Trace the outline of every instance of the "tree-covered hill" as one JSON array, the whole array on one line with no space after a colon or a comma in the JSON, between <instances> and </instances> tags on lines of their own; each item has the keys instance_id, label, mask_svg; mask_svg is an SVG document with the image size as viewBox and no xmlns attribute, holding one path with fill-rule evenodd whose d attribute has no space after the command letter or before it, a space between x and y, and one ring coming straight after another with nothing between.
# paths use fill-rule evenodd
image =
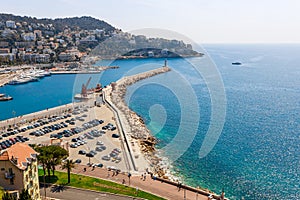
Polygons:
<instances>
[{"instance_id":1,"label":"tree-covered hill","mask_svg":"<svg viewBox=\"0 0 300 200\"><path fill-rule=\"evenodd\" d=\"M106 22L92 17L86 16L81 17L63 18L51 19L47 18L39 19L35 17L23 16L17 16L10 14L0 14L0 21L4 22L10 20L17 22L26 22L29 24L33 23L38 24L36 23L48 25L46 24L51 24L55 27L56 31L61 32L66 27L71 28L71 30L81 29L82 30L89 30L102 29L107 31L111 31L115 30L115 28Z\"/></svg>"}]
</instances>

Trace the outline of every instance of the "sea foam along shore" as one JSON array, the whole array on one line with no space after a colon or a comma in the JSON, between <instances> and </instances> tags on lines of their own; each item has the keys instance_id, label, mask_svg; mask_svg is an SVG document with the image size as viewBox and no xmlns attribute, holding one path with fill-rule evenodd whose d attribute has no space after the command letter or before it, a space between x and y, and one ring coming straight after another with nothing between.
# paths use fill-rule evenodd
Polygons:
<instances>
[{"instance_id":1,"label":"sea foam along shore","mask_svg":"<svg viewBox=\"0 0 300 200\"><path fill-rule=\"evenodd\" d=\"M141 80L160 74L167 72L171 70L169 67L162 67L153 70L138 74L130 76L124 77L111 85L105 89L106 99L114 105L118 111L122 125L124 129L125 135L130 143L129 145L135 158L133 162L136 162L140 172L142 167L147 168L153 173L157 176L161 177L165 175L166 170L162 168L158 165L162 159L158 156L155 147L157 140L153 137L143 121L143 119L134 112L130 110L125 102L125 98L127 87ZM142 157L146 159L147 163L143 162L137 158Z\"/></svg>"}]
</instances>

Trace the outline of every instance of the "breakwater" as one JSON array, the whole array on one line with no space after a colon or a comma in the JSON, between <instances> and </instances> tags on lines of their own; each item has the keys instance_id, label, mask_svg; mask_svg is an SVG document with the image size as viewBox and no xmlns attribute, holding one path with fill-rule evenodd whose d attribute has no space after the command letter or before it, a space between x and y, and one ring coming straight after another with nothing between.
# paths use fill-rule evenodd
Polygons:
<instances>
[{"instance_id":1,"label":"breakwater","mask_svg":"<svg viewBox=\"0 0 300 200\"><path fill-rule=\"evenodd\" d=\"M165 73L171 70L169 67L163 67L138 74L124 77L116 82L111 83L104 91L106 101L112 104L113 109L117 112L117 115L122 126L121 128L125 142L126 142L129 154L128 156L132 163L133 169L137 168L134 166L146 166L145 168L152 166L150 170L159 176L164 176L165 172L164 169L160 168L158 164L161 160L156 154L155 146L156 140L152 135L144 123L141 117L134 112L129 109L125 102L125 98L127 87L137 82L150 77L160 74ZM136 161L139 164L135 164Z\"/></svg>"}]
</instances>

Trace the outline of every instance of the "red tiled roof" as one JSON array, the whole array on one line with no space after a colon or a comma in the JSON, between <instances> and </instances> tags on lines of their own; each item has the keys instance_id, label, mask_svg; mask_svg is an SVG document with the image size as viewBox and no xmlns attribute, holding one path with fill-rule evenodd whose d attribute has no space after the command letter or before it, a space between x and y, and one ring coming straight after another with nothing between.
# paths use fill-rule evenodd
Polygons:
<instances>
[{"instance_id":1,"label":"red tiled roof","mask_svg":"<svg viewBox=\"0 0 300 200\"><path fill-rule=\"evenodd\" d=\"M9 160L17 167L22 170L26 169L27 165L28 162L29 164L32 158L36 158L37 152L30 147L26 144L20 143L16 143L9 148L2 152L0 156L0 160Z\"/></svg>"}]
</instances>

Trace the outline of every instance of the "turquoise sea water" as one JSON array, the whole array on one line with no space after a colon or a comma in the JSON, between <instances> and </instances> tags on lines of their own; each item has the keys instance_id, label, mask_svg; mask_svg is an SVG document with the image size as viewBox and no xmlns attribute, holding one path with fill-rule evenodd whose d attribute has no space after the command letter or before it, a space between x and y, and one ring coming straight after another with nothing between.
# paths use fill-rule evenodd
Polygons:
<instances>
[{"instance_id":1,"label":"turquoise sea water","mask_svg":"<svg viewBox=\"0 0 300 200\"><path fill-rule=\"evenodd\" d=\"M182 178L184 182L194 186L206 187L219 194L223 187L228 198L236 199L300 199L299 185L300 179L300 96L300 45L207 45L205 47L218 69L224 84L227 102L225 124L218 141L211 152L206 157L199 159L198 153L210 124L215 123L211 121L212 108L210 91L204 76L199 75L190 63L201 66L204 60L198 58L180 59L169 59L168 64L174 70L168 73L144 80L130 87L126 99L130 107L145 119L148 127L160 141L158 146L163 154L169 155L173 166L174 173ZM79 91L81 84L91 75L56 75L42 79L40 82L16 86L6 86L0 89L0 93L7 93L15 98L11 102L0 102L0 119L11 118L13 109L19 115L71 102L73 94ZM111 65L120 65L120 70L109 70L98 76L94 74L91 85L95 85L98 79L105 85L120 78L125 74L132 74L159 67L163 64L164 59L148 59L144 60L124 60L116 61ZM178 134L187 136L177 144L178 149L185 147L184 152L178 159L173 160L175 154L181 151L173 151L173 155L163 150L172 143ZM237 61L242 62L242 66L235 66L230 64ZM200 114L200 120L196 114L198 110ZM186 143L192 137L191 144ZM111 61L99 63L103 65ZM192 130L196 126L196 133Z\"/></svg>"}]
</instances>

